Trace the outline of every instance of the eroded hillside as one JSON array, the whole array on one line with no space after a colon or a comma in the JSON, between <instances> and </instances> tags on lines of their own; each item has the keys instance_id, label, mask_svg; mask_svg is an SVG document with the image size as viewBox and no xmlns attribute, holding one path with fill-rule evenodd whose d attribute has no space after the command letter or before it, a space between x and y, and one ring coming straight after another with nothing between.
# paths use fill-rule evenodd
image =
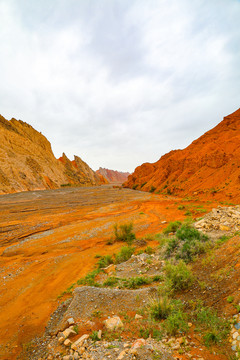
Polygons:
<instances>
[{"instance_id":1,"label":"eroded hillside","mask_svg":"<svg viewBox=\"0 0 240 360\"><path fill-rule=\"evenodd\" d=\"M230 199L235 203L239 202L240 197L240 110L239 109L227 117L215 127L203 135L183 150L175 150L168 153L163 156L155 163L146 163L136 168L134 172L125 184L126 187L158 193L174 194L179 196L194 195L200 198Z\"/></svg>"},{"instance_id":2,"label":"eroded hillside","mask_svg":"<svg viewBox=\"0 0 240 360\"><path fill-rule=\"evenodd\" d=\"M0 115L0 194L32 190L55 189L65 185L97 185L102 183L100 177L85 163L78 157L72 162L64 154L60 161L55 158L51 148L50 142L40 133L28 124L20 120L12 119L9 121Z\"/></svg>"},{"instance_id":3,"label":"eroded hillside","mask_svg":"<svg viewBox=\"0 0 240 360\"><path fill-rule=\"evenodd\" d=\"M109 183L121 183L125 182L130 174L129 172L122 172L114 170L110 170L105 168L101 168L100 166L99 170L96 171L98 175L102 175Z\"/></svg>"}]
</instances>

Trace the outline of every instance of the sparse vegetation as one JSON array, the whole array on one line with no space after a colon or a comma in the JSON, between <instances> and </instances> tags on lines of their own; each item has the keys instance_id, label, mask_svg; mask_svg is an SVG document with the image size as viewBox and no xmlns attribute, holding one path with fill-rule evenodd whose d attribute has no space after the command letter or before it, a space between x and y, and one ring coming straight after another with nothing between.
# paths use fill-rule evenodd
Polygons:
<instances>
[{"instance_id":1,"label":"sparse vegetation","mask_svg":"<svg viewBox=\"0 0 240 360\"><path fill-rule=\"evenodd\" d=\"M133 223L128 223L124 224L120 224L122 225L115 224L114 227L115 241L120 241L127 242L129 246L130 245L132 244L133 240L137 239L136 238L135 234L133 232Z\"/></svg>"},{"instance_id":2,"label":"sparse vegetation","mask_svg":"<svg viewBox=\"0 0 240 360\"><path fill-rule=\"evenodd\" d=\"M188 224L184 224L176 230L176 237L170 240L166 249L166 256L168 257L173 256L177 259L182 259L187 262L192 261L194 256L205 252L209 248L208 237L197 230Z\"/></svg>"},{"instance_id":3,"label":"sparse vegetation","mask_svg":"<svg viewBox=\"0 0 240 360\"><path fill-rule=\"evenodd\" d=\"M180 227L182 223L179 221L173 221L175 222L170 222L167 227L163 232L164 234L175 233L179 227Z\"/></svg>"},{"instance_id":4,"label":"sparse vegetation","mask_svg":"<svg viewBox=\"0 0 240 360\"><path fill-rule=\"evenodd\" d=\"M172 306L171 301L167 295L158 295L158 296L150 298L149 303L149 312L151 317L155 320L159 320L166 319L172 310Z\"/></svg>"},{"instance_id":5,"label":"sparse vegetation","mask_svg":"<svg viewBox=\"0 0 240 360\"><path fill-rule=\"evenodd\" d=\"M127 260L131 257L135 250L135 247L125 246L121 248L120 252L115 255L115 263L118 264L122 262L128 261Z\"/></svg>"},{"instance_id":6,"label":"sparse vegetation","mask_svg":"<svg viewBox=\"0 0 240 360\"><path fill-rule=\"evenodd\" d=\"M189 267L182 260L176 265L172 264L168 262L165 267L166 276L172 288L177 291L179 290L183 290L187 289L192 286L193 280L194 280L193 275Z\"/></svg>"},{"instance_id":7,"label":"sparse vegetation","mask_svg":"<svg viewBox=\"0 0 240 360\"><path fill-rule=\"evenodd\" d=\"M151 193L153 193L156 189L156 187L152 186L151 187L149 191Z\"/></svg>"}]
</instances>

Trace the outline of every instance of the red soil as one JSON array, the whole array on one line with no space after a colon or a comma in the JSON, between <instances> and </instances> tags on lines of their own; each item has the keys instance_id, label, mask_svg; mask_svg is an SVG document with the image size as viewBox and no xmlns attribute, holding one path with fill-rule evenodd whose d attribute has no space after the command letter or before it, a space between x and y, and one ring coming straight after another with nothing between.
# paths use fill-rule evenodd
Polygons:
<instances>
[{"instance_id":1,"label":"red soil","mask_svg":"<svg viewBox=\"0 0 240 360\"><path fill-rule=\"evenodd\" d=\"M146 163L136 168L133 174L129 176L128 180L124 185L128 187L146 191L158 191L162 193L174 194L179 196L194 195L202 199L231 199L231 202L236 203L240 201L240 108L230 115L225 117L221 123L211 130L207 132L183 150L178 150L172 151L161 157L160 160L152 164Z\"/></svg>"},{"instance_id":2,"label":"red soil","mask_svg":"<svg viewBox=\"0 0 240 360\"><path fill-rule=\"evenodd\" d=\"M123 245L118 243L107 247L105 242L113 235L113 224L133 221L136 234L138 238L147 234L160 232L166 224L162 225L162 221L180 220L184 218L183 212L177 209L181 199L164 196L158 196L132 190L115 188L107 185L99 187L71 188L45 191L27 192L1 196L0 201L1 223L0 272L0 304L1 310L0 333L0 359L15 359L22 347L22 344L26 343L36 335L42 334L49 317L58 304L57 297L73 283L92 269L96 261L95 257L97 253L102 255L114 252ZM217 204L207 202L204 207L209 210ZM194 206L193 202L189 202L189 206Z\"/></svg>"}]
</instances>

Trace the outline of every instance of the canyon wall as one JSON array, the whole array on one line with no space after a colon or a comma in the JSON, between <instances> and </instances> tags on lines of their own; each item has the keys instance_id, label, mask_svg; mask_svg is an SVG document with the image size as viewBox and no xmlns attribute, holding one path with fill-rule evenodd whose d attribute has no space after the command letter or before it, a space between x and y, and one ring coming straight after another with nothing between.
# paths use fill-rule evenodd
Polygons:
<instances>
[{"instance_id":1,"label":"canyon wall","mask_svg":"<svg viewBox=\"0 0 240 360\"><path fill-rule=\"evenodd\" d=\"M50 142L40 133L28 124L20 120L12 119L9 121L0 115L0 194L34 190L53 189L68 185L75 185L79 186L88 185L98 185L103 182L97 174L84 162L78 156L71 162L64 153L60 161L56 159L53 154Z\"/></svg>"},{"instance_id":2,"label":"canyon wall","mask_svg":"<svg viewBox=\"0 0 240 360\"><path fill-rule=\"evenodd\" d=\"M130 175L124 186L139 190L148 191L155 193L171 194L181 196L195 196L202 198L230 199L235 203L240 201L240 108L237 111L227 116L215 127L190 144L186 149L171 151L163 156L155 163L145 163L135 169L134 173Z\"/></svg>"},{"instance_id":3,"label":"canyon wall","mask_svg":"<svg viewBox=\"0 0 240 360\"><path fill-rule=\"evenodd\" d=\"M130 174L131 173L125 172L121 172L100 167L99 170L96 171L98 175L102 175L109 183L121 183L125 182Z\"/></svg>"}]
</instances>

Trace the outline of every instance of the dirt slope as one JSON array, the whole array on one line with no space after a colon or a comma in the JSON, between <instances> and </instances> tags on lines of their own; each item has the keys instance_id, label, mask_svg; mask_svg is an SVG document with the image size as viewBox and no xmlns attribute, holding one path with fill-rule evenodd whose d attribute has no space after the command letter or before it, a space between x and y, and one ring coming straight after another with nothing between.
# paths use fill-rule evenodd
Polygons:
<instances>
[{"instance_id":1,"label":"dirt slope","mask_svg":"<svg viewBox=\"0 0 240 360\"><path fill-rule=\"evenodd\" d=\"M50 142L40 133L26 123L20 120L12 119L9 121L0 115L0 194L18 192L22 191L59 188L63 184L92 185L101 183L99 176L91 170L87 164L83 162L80 158L76 157L72 164L64 155L64 161L60 161L55 158L52 151Z\"/></svg>"},{"instance_id":2,"label":"dirt slope","mask_svg":"<svg viewBox=\"0 0 240 360\"><path fill-rule=\"evenodd\" d=\"M97 172L97 174L101 175L110 183L121 183L125 182L130 174L129 172L121 172L113 170L105 169L107 168L101 168L100 166L99 170L95 171Z\"/></svg>"},{"instance_id":3,"label":"dirt slope","mask_svg":"<svg viewBox=\"0 0 240 360\"><path fill-rule=\"evenodd\" d=\"M145 163L137 168L124 185L131 188L136 188L140 190L173 194L180 196L185 196L191 194L198 196L200 198L210 198L214 196L217 199L231 199L231 201L237 203L240 199L240 109L225 118L215 127L196 140L186 148L182 150L175 150L168 153L163 156L155 163Z\"/></svg>"}]
</instances>

